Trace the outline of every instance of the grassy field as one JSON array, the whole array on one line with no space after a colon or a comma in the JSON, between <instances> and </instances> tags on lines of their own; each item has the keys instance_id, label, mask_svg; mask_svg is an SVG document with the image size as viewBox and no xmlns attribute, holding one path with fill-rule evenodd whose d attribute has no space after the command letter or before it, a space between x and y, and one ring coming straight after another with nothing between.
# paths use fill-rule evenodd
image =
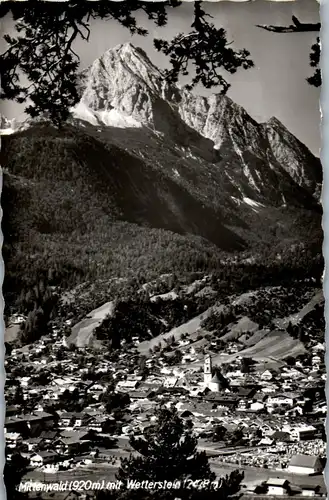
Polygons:
<instances>
[{"instance_id":1,"label":"grassy field","mask_svg":"<svg viewBox=\"0 0 329 500\"><path fill-rule=\"evenodd\" d=\"M237 323L231 326L230 331L221 337L222 342L223 341L233 341L237 339L240 339L241 334L245 332L254 332L258 330L259 329L259 325L253 321L251 320L246 316L245 316L241 318L240 318Z\"/></svg>"},{"instance_id":2,"label":"grassy field","mask_svg":"<svg viewBox=\"0 0 329 500\"><path fill-rule=\"evenodd\" d=\"M276 320L275 322L277 326L281 328L286 328L290 322L293 326L297 324L308 314L314 309L316 305L322 305L324 301L323 291L319 290L312 298L300 311L285 318Z\"/></svg>"},{"instance_id":3,"label":"grassy field","mask_svg":"<svg viewBox=\"0 0 329 500\"><path fill-rule=\"evenodd\" d=\"M301 342L291 337L284 331L273 331L268 333L268 335L259 340L256 344L239 352L239 355L251 357L256 360L259 359L273 358L282 359L289 356L297 356L305 352L305 348Z\"/></svg>"},{"instance_id":4,"label":"grassy field","mask_svg":"<svg viewBox=\"0 0 329 500\"><path fill-rule=\"evenodd\" d=\"M107 315L112 315L114 307L114 302L107 302L100 307L90 312L88 316L78 323L72 328L72 332L68 339L68 343L73 343L77 345L77 347L83 347L89 345L93 338L93 333L98 326L100 325Z\"/></svg>"},{"instance_id":5,"label":"grassy field","mask_svg":"<svg viewBox=\"0 0 329 500\"><path fill-rule=\"evenodd\" d=\"M141 342L138 347L138 349L141 354L148 355L148 350L161 342L163 343L165 338L166 339L173 336L176 340L180 339L181 335L187 333L189 338L194 334L201 328L201 324L203 320L207 318L215 309L213 306L205 311L201 314L193 318L187 322L181 325L170 330L170 331L156 337L148 341ZM225 306L216 306L216 312L220 312Z\"/></svg>"},{"instance_id":6,"label":"grassy field","mask_svg":"<svg viewBox=\"0 0 329 500\"><path fill-rule=\"evenodd\" d=\"M12 324L5 329L4 337L4 341L7 342L11 342L15 341L19 333L20 329L20 325L18 324Z\"/></svg>"}]
</instances>

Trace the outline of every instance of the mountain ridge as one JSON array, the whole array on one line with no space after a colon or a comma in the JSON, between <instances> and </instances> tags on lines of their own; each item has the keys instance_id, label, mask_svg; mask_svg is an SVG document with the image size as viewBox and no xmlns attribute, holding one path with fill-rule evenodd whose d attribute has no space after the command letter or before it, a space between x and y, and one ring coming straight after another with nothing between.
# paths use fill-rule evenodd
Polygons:
<instances>
[{"instance_id":1,"label":"mountain ridge","mask_svg":"<svg viewBox=\"0 0 329 500\"><path fill-rule=\"evenodd\" d=\"M242 160L242 169L254 190L259 191L260 185L265 185L269 166L273 171L279 167L286 171L299 186L309 191L318 199L322 180L322 172L319 160L296 138L284 126L277 118L272 118L265 123L258 123L249 115L243 107L233 102L229 97L217 94L206 97L193 94L185 88L181 89L164 81L160 72L142 49L135 48L131 43L119 45L107 51L91 65L85 77L87 82L80 103L96 112L113 109L133 121L126 126L147 126L153 130L172 137L175 141L190 146L192 142L197 146L198 152L207 150L207 160L211 149L216 149L221 157L225 156L226 148L233 150ZM285 160L278 144L284 140L288 149L293 141L293 149L299 149L296 154L290 151L290 157L293 167ZM251 173L253 160L263 164L256 173ZM298 164L305 160L312 163L311 168L306 168ZM204 142L200 137L212 142Z\"/></svg>"},{"instance_id":2,"label":"mountain ridge","mask_svg":"<svg viewBox=\"0 0 329 500\"><path fill-rule=\"evenodd\" d=\"M58 130L45 120L30 121L29 125L3 137L1 155L4 172L3 202L6 206L3 223L7 288L14 296L23 284L51 267L71 269L74 276L86 275L90 279L138 273L149 275L174 271L204 271L222 266L224 253L229 261L242 254L254 259L270 254L272 259L290 258L295 248L305 256L321 252L321 209L316 191L320 181L321 163L275 119L260 125L241 107L225 96L201 97L160 80L156 68L139 67L141 78L132 77L137 70L127 71L126 66L133 56L135 65L145 61L144 53L127 46L107 51L105 70L97 61L78 106L70 119Z\"/></svg>"}]
</instances>

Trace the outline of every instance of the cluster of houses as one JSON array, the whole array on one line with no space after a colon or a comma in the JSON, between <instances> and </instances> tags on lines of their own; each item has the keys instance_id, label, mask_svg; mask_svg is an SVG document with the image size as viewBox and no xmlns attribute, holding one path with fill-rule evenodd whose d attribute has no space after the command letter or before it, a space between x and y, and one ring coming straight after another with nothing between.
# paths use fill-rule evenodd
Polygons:
<instances>
[{"instance_id":1,"label":"cluster of houses","mask_svg":"<svg viewBox=\"0 0 329 500\"><path fill-rule=\"evenodd\" d=\"M117 439L123 439L127 442L131 432L140 432L153 423L155 407L160 403L175 405L181 417L192 421L200 449L211 450L220 462L263 468L278 469L297 474L315 474L322 471L325 449L323 438L326 404L324 393L318 390L325 382L321 367L323 363L323 345L314 346L311 369L297 362L293 367L286 365L278 371L264 368L245 372L242 368L242 358L237 356L223 376L214 369L210 355L202 356L203 366L183 363L175 366L166 363L165 357L152 354L145 362L146 372L142 375L139 368L132 369L132 360L135 354L128 355L124 350L118 354L118 362L110 362L100 355L95 356L87 346L83 351L83 364L79 361L80 349L71 350L61 339L45 337L27 348L14 349L6 361L7 397L15 402L7 406L5 423L6 455L9 462L18 452L26 461L28 470L39 470L45 473L58 473L62 470L73 469L84 464L92 465L101 461L113 464ZM107 390L107 375L115 382L114 393L129 395L129 402L118 415L107 410L102 398ZM66 411L65 396L77 400L80 404L78 411ZM216 439L215 429L220 426L224 428L225 439ZM277 487L282 491L289 490L287 482ZM14 401L18 388L22 401ZM267 483L268 491L273 492L274 485Z\"/></svg>"},{"instance_id":2,"label":"cluster of houses","mask_svg":"<svg viewBox=\"0 0 329 500\"><path fill-rule=\"evenodd\" d=\"M245 500L249 497L254 498L255 494L276 497L294 496L298 498L301 497L325 497L326 495L325 489L322 485L303 483L296 485L292 483L286 478L274 477L261 483L249 491L247 490L244 496Z\"/></svg>"}]
</instances>

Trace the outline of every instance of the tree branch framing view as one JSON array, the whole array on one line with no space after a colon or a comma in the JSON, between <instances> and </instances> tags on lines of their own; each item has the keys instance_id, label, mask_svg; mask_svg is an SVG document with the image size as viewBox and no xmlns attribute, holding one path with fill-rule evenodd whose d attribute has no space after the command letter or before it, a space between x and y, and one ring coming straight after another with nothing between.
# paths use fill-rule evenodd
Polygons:
<instances>
[{"instance_id":1,"label":"tree branch framing view","mask_svg":"<svg viewBox=\"0 0 329 500\"><path fill-rule=\"evenodd\" d=\"M27 104L25 111L31 117L43 116L49 118L55 125L59 125L68 118L70 108L79 101L79 78L80 58L73 48L74 42L79 38L88 42L90 37L90 22L94 19L111 19L116 21L133 35L147 36L149 32L136 22L136 13L141 10L158 28L167 25L169 10L181 7L181 1L169 0L160 3L135 1L115 2L104 0L93 2L84 1L52 2L42 2L36 0L32 2L3 2L0 7L0 18L11 14L15 22L17 36L3 35L8 48L1 54L1 75L2 89L1 98ZM163 70L163 78L170 83L178 83L180 76L191 76L190 82L186 87L191 90L200 83L205 89L215 88L224 95L231 86L224 74L233 74L239 69L247 70L254 67L252 56L247 50L234 48L233 42L228 40L226 31L222 28L217 29L211 21L211 17L202 7L202 1L195 2L191 30L188 34L179 33L171 40L154 39L154 47L169 58L170 69ZM292 33L304 31L320 31L320 24L302 24L293 16L293 25L286 27L264 25L258 27L277 33ZM321 73L319 68L320 54L320 38L311 48L310 65L316 69L314 75L306 79L309 84L317 87L321 85ZM22 79L28 83L22 85Z\"/></svg>"}]
</instances>

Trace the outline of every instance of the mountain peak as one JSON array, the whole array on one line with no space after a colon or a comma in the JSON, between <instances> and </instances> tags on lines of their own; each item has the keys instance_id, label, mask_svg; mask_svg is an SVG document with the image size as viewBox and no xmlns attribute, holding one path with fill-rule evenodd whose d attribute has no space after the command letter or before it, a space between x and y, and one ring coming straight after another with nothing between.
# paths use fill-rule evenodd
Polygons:
<instances>
[{"instance_id":1,"label":"mountain peak","mask_svg":"<svg viewBox=\"0 0 329 500\"><path fill-rule=\"evenodd\" d=\"M128 43L121 44L109 49L98 59L94 62L93 66L99 64L103 69L107 69L111 75L117 72L129 72L130 76L136 78L153 87L155 82L157 90L158 88L159 80L161 80L161 73L157 67L152 62L142 48L134 46L131 42L126 42Z\"/></svg>"},{"instance_id":2,"label":"mountain peak","mask_svg":"<svg viewBox=\"0 0 329 500\"><path fill-rule=\"evenodd\" d=\"M265 126L278 127L286 129L286 128L283 124L276 116L273 116L264 124Z\"/></svg>"},{"instance_id":3,"label":"mountain peak","mask_svg":"<svg viewBox=\"0 0 329 500\"><path fill-rule=\"evenodd\" d=\"M126 42L122 44L119 44L113 48L108 50L118 50L131 51L133 52L137 50L135 49L139 50L130 42Z\"/></svg>"},{"instance_id":4,"label":"mountain peak","mask_svg":"<svg viewBox=\"0 0 329 500\"><path fill-rule=\"evenodd\" d=\"M152 124L152 99L161 93L162 83L161 73L153 64L143 50L128 42L128 43L118 45L108 50L99 58L95 60L84 76L84 88L81 100L84 106L94 111L107 111L114 108L124 115L132 117L144 124Z\"/></svg>"},{"instance_id":5,"label":"mountain peak","mask_svg":"<svg viewBox=\"0 0 329 500\"><path fill-rule=\"evenodd\" d=\"M139 47L137 47L130 42L125 42L127 43L119 44L106 50L106 51L101 58L114 55L123 58L135 57L140 58L145 60L145 63L149 64L153 66L145 51Z\"/></svg>"},{"instance_id":6,"label":"mountain peak","mask_svg":"<svg viewBox=\"0 0 329 500\"><path fill-rule=\"evenodd\" d=\"M107 50L106 52L117 52L121 54L125 57L128 55L132 54L136 56L140 56L145 58L149 63L153 65L149 59L146 53L142 48L138 47L137 47L130 42L125 42L127 43L119 44L114 47Z\"/></svg>"},{"instance_id":7,"label":"mountain peak","mask_svg":"<svg viewBox=\"0 0 329 500\"><path fill-rule=\"evenodd\" d=\"M313 193L316 199L319 199L321 194L322 174L322 170L320 162L302 142L292 134L282 122L277 117L271 117L263 126L268 143L272 154L275 159L298 185Z\"/></svg>"},{"instance_id":8,"label":"mountain peak","mask_svg":"<svg viewBox=\"0 0 329 500\"><path fill-rule=\"evenodd\" d=\"M245 109L226 96L215 94L205 97L177 87L163 80L161 72L150 60L145 51L129 42L111 48L95 61L89 69L86 80L86 85L79 105L81 118L90 121L89 111L95 124L127 128L146 127L171 139L178 144L186 146L190 149L197 148L199 154L218 159L225 159L228 165L237 164L242 172L249 190L243 193L248 197L256 196L261 203L264 190L270 175L272 180L271 197L277 198L276 188L277 180L288 173L295 183L313 193L318 193L321 180L321 172L312 154L286 128L276 117L271 117L266 123L258 123L249 115Z\"/></svg>"},{"instance_id":9,"label":"mountain peak","mask_svg":"<svg viewBox=\"0 0 329 500\"><path fill-rule=\"evenodd\" d=\"M15 132L17 127L16 126L16 121L15 119L11 120L7 119L4 115L0 114L0 135L7 135L11 134Z\"/></svg>"}]
</instances>

